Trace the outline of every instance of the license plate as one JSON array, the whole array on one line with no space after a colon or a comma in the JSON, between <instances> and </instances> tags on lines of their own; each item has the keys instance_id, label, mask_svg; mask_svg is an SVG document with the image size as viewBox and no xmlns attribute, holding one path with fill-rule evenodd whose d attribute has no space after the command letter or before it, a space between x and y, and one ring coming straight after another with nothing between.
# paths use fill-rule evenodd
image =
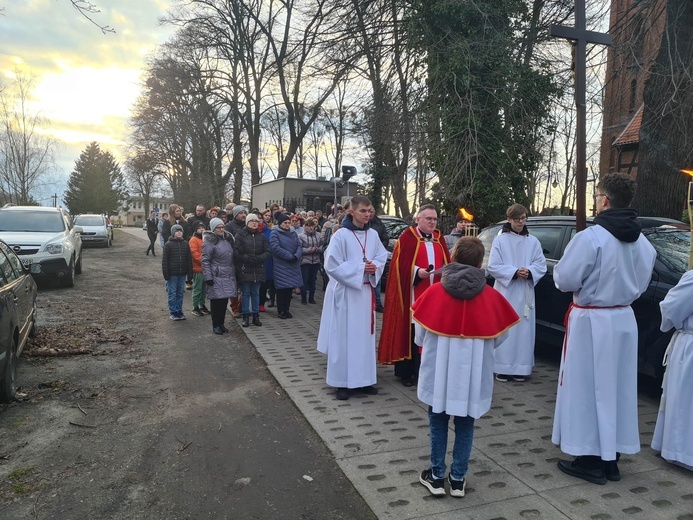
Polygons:
<instances>
[{"instance_id":1,"label":"license plate","mask_svg":"<svg viewBox=\"0 0 693 520\"><path fill-rule=\"evenodd\" d=\"M28 266L32 264L32 259L30 259L22 258L21 261L23 265Z\"/></svg>"}]
</instances>

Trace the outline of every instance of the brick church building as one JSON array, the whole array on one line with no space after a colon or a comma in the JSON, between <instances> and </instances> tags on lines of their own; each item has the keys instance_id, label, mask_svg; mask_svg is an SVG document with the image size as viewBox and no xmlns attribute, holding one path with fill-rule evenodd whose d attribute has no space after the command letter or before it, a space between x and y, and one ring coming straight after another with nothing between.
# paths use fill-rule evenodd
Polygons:
<instances>
[{"instance_id":1,"label":"brick church building","mask_svg":"<svg viewBox=\"0 0 693 520\"><path fill-rule=\"evenodd\" d=\"M612 0L609 31L613 39L613 45L607 50L607 68L605 82L604 113L600 157L600 170L602 174L614 172L627 173L636 177L638 168L638 152L643 111L643 95L646 81L649 77L651 66L655 60L661 45L666 23L666 0L652 0L645 2L638 0Z\"/></svg>"}]
</instances>

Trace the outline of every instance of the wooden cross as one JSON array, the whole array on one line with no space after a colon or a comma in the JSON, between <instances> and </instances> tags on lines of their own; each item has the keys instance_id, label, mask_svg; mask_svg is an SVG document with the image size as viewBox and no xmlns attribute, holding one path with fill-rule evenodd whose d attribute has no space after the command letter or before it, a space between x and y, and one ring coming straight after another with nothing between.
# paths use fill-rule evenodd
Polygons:
<instances>
[{"instance_id":1,"label":"wooden cross","mask_svg":"<svg viewBox=\"0 0 693 520\"><path fill-rule=\"evenodd\" d=\"M549 32L551 36L571 40L575 48L574 58L575 74L575 100L577 112L576 117L576 201L577 209L576 220L576 230L580 231L586 228L586 187L587 183L586 138L586 49L587 43L606 45L612 45L612 37L608 34L586 30L586 21L585 0L575 0L575 27L569 27L551 24Z\"/></svg>"}]
</instances>

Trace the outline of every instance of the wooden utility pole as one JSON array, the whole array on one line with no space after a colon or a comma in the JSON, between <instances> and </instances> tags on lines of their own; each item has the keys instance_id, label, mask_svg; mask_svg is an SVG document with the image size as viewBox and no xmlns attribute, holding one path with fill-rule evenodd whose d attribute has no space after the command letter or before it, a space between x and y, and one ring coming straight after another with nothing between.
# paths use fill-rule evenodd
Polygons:
<instances>
[{"instance_id":1,"label":"wooden utility pole","mask_svg":"<svg viewBox=\"0 0 693 520\"><path fill-rule=\"evenodd\" d=\"M574 47L575 99L577 112L576 123L576 203L577 207L576 224L576 230L580 231L586 228L586 196L587 174L586 145L586 47L587 43L606 45L612 45L612 37L608 34L586 30L586 19L585 0L575 0L575 27L569 27L557 25L550 25L550 36L571 40Z\"/></svg>"}]
</instances>

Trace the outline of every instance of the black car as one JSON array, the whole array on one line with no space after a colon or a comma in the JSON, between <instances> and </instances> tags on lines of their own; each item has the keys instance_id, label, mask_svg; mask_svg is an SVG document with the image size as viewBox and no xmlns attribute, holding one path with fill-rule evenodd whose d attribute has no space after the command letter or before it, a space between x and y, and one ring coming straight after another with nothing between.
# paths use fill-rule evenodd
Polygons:
<instances>
[{"instance_id":1,"label":"black car","mask_svg":"<svg viewBox=\"0 0 693 520\"><path fill-rule=\"evenodd\" d=\"M381 278L381 291L384 292L385 290L390 263L395 244L404 231L410 226L407 222L400 218L387 215L380 215L379 217L386 229L389 239L389 243L387 247L388 255L386 265Z\"/></svg>"},{"instance_id":2,"label":"black car","mask_svg":"<svg viewBox=\"0 0 693 520\"><path fill-rule=\"evenodd\" d=\"M0 402L10 402L15 396L16 390L15 381L17 362L29 337L35 333L36 306L37 286L29 271L12 250L4 241L0 240Z\"/></svg>"},{"instance_id":3,"label":"black car","mask_svg":"<svg viewBox=\"0 0 693 520\"><path fill-rule=\"evenodd\" d=\"M652 217L638 217L645 236L655 248L657 255L649 287L632 305L638 326L639 372L659 378L663 375L662 358L673 332L664 333L660 331L661 316L659 305L666 295L669 289L676 285L687 269L690 250L690 230L684 223L671 219ZM563 216L545 217L529 217L526 222L529 232L540 241L547 262L547 272L535 288L536 300L536 340L557 348L562 348L565 329L562 324L573 294L559 291L553 282L553 269L562 256L569 242L575 234L575 217ZM479 235L486 249L483 267L487 267L492 241L499 233L504 221L485 228ZM488 283L492 285L495 281L486 270ZM587 226L594 225L593 218L588 217Z\"/></svg>"}]
</instances>

